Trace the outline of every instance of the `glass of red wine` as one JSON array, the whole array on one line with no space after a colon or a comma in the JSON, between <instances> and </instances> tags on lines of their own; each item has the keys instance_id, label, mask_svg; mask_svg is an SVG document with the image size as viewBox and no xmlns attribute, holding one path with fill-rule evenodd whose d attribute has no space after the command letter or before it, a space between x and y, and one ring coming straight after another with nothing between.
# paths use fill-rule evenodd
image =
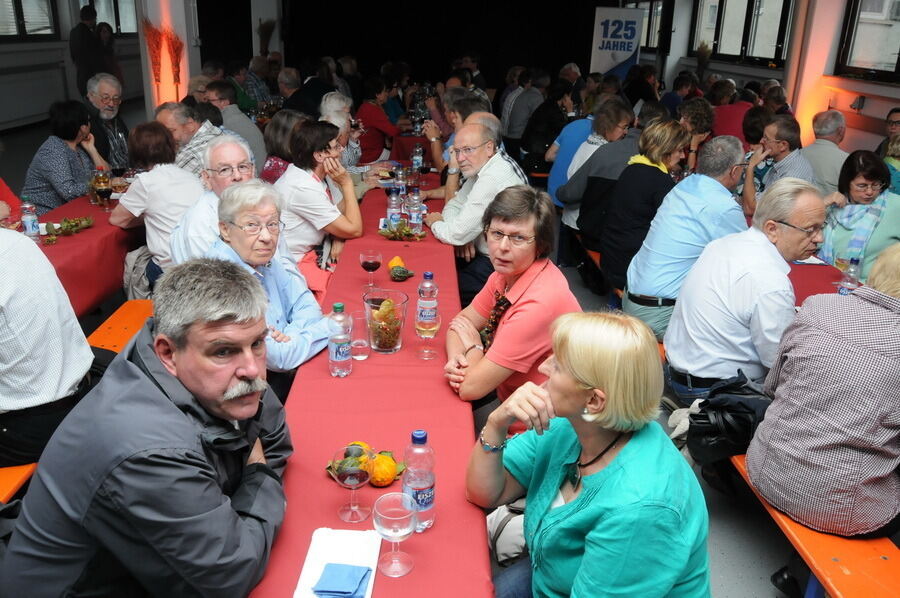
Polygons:
<instances>
[{"instance_id":1,"label":"glass of red wine","mask_svg":"<svg viewBox=\"0 0 900 598\"><path fill-rule=\"evenodd\" d=\"M342 521L353 523L358 523L368 518L371 513L371 507L365 506L360 506L357 499L356 490L368 483L374 464L375 454L366 447L359 444L352 444L341 448L336 451L328 468L328 473L343 487L351 490L350 501L339 508L338 514Z\"/></svg>"},{"instance_id":2,"label":"glass of red wine","mask_svg":"<svg viewBox=\"0 0 900 598\"><path fill-rule=\"evenodd\" d=\"M369 279L366 286L369 288L374 288L374 272L380 268L382 260L381 253L375 250L368 249L360 252L360 262L363 269L369 273Z\"/></svg>"}]
</instances>

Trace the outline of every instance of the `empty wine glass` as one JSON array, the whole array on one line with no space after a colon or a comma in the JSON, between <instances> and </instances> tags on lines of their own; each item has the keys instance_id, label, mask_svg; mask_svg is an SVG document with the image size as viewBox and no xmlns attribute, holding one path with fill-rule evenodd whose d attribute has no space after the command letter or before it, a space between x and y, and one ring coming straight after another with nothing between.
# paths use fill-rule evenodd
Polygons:
<instances>
[{"instance_id":1,"label":"empty wine glass","mask_svg":"<svg viewBox=\"0 0 900 598\"><path fill-rule=\"evenodd\" d=\"M369 273L369 279L366 286L369 288L374 288L374 272L380 268L382 259L380 252L369 249L360 252L360 262L363 269Z\"/></svg>"},{"instance_id":2,"label":"empty wine glass","mask_svg":"<svg viewBox=\"0 0 900 598\"><path fill-rule=\"evenodd\" d=\"M390 577L399 577L407 574L413 567L413 559L409 554L400 551L398 543L407 539L414 533L417 523L415 501L407 494L395 492L385 494L376 500L374 507L374 514L373 521L375 530L386 540L390 541L392 546L391 551L381 556L378 562L378 570L383 574Z\"/></svg>"},{"instance_id":3,"label":"empty wine glass","mask_svg":"<svg viewBox=\"0 0 900 598\"><path fill-rule=\"evenodd\" d=\"M368 518L372 508L360 506L357 500L356 490L366 484L371 476L375 454L361 445L349 445L336 450L327 472L342 486L351 490L350 501L339 508L338 513L342 520L351 523L361 522Z\"/></svg>"}]
</instances>

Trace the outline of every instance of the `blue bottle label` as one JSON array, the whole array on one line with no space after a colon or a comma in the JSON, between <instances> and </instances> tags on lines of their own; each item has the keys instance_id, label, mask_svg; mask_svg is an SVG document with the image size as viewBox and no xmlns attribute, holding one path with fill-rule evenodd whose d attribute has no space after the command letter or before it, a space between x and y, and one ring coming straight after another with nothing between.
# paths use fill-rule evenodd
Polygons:
<instances>
[{"instance_id":1,"label":"blue bottle label","mask_svg":"<svg viewBox=\"0 0 900 598\"><path fill-rule=\"evenodd\" d=\"M415 489L408 487L404 487L404 492L412 498L416 503L419 511L425 511L432 508L434 504L434 485L421 489Z\"/></svg>"},{"instance_id":2,"label":"blue bottle label","mask_svg":"<svg viewBox=\"0 0 900 598\"><path fill-rule=\"evenodd\" d=\"M351 359L351 346L349 341L343 342L334 342L329 344L329 353L331 361L343 361Z\"/></svg>"},{"instance_id":3,"label":"blue bottle label","mask_svg":"<svg viewBox=\"0 0 900 598\"><path fill-rule=\"evenodd\" d=\"M418 321L429 322L435 320L437 315L437 307L433 308L418 308L417 319Z\"/></svg>"}]
</instances>

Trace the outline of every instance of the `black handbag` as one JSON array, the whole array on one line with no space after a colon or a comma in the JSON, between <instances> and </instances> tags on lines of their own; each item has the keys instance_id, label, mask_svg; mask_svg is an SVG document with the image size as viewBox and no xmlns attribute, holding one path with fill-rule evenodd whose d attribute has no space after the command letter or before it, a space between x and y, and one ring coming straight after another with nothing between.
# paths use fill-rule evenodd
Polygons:
<instances>
[{"instance_id":1,"label":"black handbag","mask_svg":"<svg viewBox=\"0 0 900 598\"><path fill-rule=\"evenodd\" d=\"M689 452L696 463L702 466L713 464L727 459L732 456L745 453L759 423L763 420L766 410L771 403L771 398L747 386L747 377L739 370L736 377L719 382L712 386L708 398L699 404L700 412L689 415L690 423L687 435L687 445Z\"/></svg>"}]
</instances>

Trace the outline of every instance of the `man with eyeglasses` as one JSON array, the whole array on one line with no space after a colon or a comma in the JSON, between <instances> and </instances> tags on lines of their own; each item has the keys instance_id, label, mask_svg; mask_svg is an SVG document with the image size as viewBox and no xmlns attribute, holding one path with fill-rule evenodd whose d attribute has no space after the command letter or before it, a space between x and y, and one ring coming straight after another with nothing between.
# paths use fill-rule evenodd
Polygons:
<instances>
[{"instance_id":1,"label":"man with eyeglasses","mask_svg":"<svg viewBox=\"0 0 900 598\"><path fill-rule=\"evenodd\" d=\"M818 186L818 183L813 167L800 151L801 146L799 122L791 115L779 115L774 117L771 123L765 127L761 141L761 147L750 156L745 172L745 179L752 182L755 169L761 162L770 157L775 161L763 179L760 191L756 191L753 185L744 185L742 192L742 204L745 215L752 216L757 202L764 191L781 178L789 177L798 178Z\"/></svg>"},{"instance_id":2,"label":"man with eyeglasses","mask_svg":"<svg viewBox=\"0 0 900 598\"><path fill-rule=\"evenodd\" d=\"M259 128L241 111L236 103L236 94L234 88L229 83L222 81L212 81L207 86L207 101L221 111L223 122L223 128L235 133L246 141L251 149L255 165L264 164L267 156L265 143L263 135Z\"/></svg>"},{"instance_id":3,"label":"man with eyeglasses","mask_svg":"<svg viewBox=\"0 0 900 598\"><path fill-rule=\"evenodd\" d=\"M774 361L783 332L793 320L795 313L795 294L788 276L791 261L806 259L815 253L823 239L825 205L815 185L796 178L786 177L771 185L760 198L750 229L715 240L707 245L683 282L664 338L667 356L666 378L677 398L687 406L695 399L707 397L711 386L720 381L734 377L740 369L749 380L761 383Z\"/></svg>"},{"instance_id":4,"label":"man with eyeglasses","mask_svg":"<svg viewBox=\"0 0 900 598\"><path fill-rule=\"evenodd\" d=\"M176 165L200 177L204 167L204 153L208 144L215 138L223 134L222 130L217 127L207 120L201 120L195 109L180 103L172 102L166 102L157 107L155 120L164 125L172 134L178 147L178 152L176 156Z\"/></svg>"},{"instance_id":5,"label":"man with eyeglasses","mask_svg":"<svg viewBox=\"0 0 900 598\"><path fill-rule=\"evenodd\" d=\"M730 234L745 231L747 227L745 217L732 194L743 175L743 148L739 139L733 136L719 136L705 143L701 149L696 172L679 183L667 194L651 223L649 231L640 248L627 269L627 283L622 301L623 311L642 320L654 331L658 340L662 340L685 278L705 247L712 241Z\"/></svg>"},{"instance_id":6,"label":"man with eyeglasses","mask_svg":"<svg viewBox=\"0 0 900 598\"><path fill-rule=\"evenodd\" d=\"M87 106L91 116L93 134L96 149L113 169L125 169L129 167L128 144L129 129L119 115L119 111L122 100L122 86L116 77L107 73L98 73L89 79L87 83Z\"/></svg>"},{"instance_id":7,"label":"man with eyeglasses","mask_svg":"<svg viewBox=\"0 0 900 598\"><path fill-rule=\"evenodd\" d=\"M430 227L435 237L442 242L457 247L457 273L462 306L467 306L482 287L493 270L488 255L487 243L482 233L482 217L486 208L499 192L514 185L527 184L521 170L505 152L499 152L499 135L482 124L466 124L457 132L453 151L459 165L459 172L466 180L454 197L447 202L442 212L427 214L425 224Z\"/></svg>"},{"instance_id":8,"label":"man with eyeglasses","mask_svg":"<svg viewBox=\"0 0 900 598\"><path fill-rule=\"evenodd\" d=\"M900 134L900 105L891 109L886 117L885 124L887 137L881 141L875 151L882 159L886 156L887 149L890 139L893 135Z\"/></svg>"},{"instance_id":9,"label":"man with eyeglasses","mask_svg":"<svg viewBox=\"0 0 900 598\"><path fill-rule=\"evenodd\" d=\"M219 199L225 190L231 186L254 178L255 170L250 157L250 150L245 141L231 135L224 134L211 141L205 151L204 166L201 176L206 192L202 194L195 204L186 211L179 222L172 231L170 238L171 259L177 265L192 259L203 257L219 237L218 213ZM300 276L296 271L296 265L283 243L283 239L279 239L276 256L290 273Z\"/></svg>"}]
</instances>

